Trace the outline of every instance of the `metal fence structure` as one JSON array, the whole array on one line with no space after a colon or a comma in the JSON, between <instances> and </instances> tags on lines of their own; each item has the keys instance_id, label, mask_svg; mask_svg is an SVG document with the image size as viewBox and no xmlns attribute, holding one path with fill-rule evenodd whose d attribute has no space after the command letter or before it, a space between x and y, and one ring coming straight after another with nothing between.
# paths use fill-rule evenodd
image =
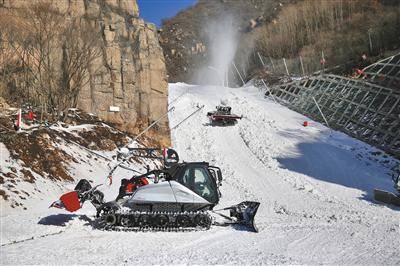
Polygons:
<instances>
[{"instance_id":1,"label":"metal fence structure","mask_svg":"<svg viewBox=\"0 0 400 266\"><path fill-rule=\"evenodd\" d=\"M290 108L323 123L328 122L330 127L336 129L379 148L400 158L400 86L396 85L399 80L400 59L400 53L398 55L385 59L370 66L364 70L364 78L354 79L328 74L324 74L293 82L273 87L270 91L276 99Z\"/></svg>"},{"instance_id":2,"label":"metal fence structure","mask_svg":"<svg viewBox=\"0 0 400 266\"><path fill-rule=\"evenodd\" d=\"M275 59L270 57L266 57L262 55L257 51L254 56L254 61L258 67L266 69L272 73L279 75L296 76L302 76L314 73L315 72L323 70L323 66L321 64L321 54L315 54L312 56L307 57L303 57L299 56L294 58L279 59Z\"/></svg>"},{"instance_id":3,"label":"metal fence structure","mask_svg":"<svg viewBox=\"0 0 400 266\"><path fill-rule=\"evenodd\" d=\"M370 82L378 84L385 87L396 88L400 90L400 54L397 54L377 62L367 67L362 70L362 78Z\"/></svg>"}]
</instances>

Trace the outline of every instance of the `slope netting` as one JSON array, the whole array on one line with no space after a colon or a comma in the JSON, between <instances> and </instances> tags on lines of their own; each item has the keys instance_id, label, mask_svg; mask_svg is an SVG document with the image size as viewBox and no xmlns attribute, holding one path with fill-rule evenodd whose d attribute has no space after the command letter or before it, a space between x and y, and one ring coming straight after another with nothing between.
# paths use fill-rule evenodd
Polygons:
<instances>
[{"instance_id":1,"label":"slope netting","mask_svg":"<svg viewBox=\"0 0 400 266\"><path fill-rule=\"evenodd\" d=\"M310 78L273 87L271 91L275 98L289 107L305 115L329 125L329 127L342 131L350 135L380 148L400 158L400 89L399 83L400 55L396 55L378 62L366 68L361 79L352 79L329 74L314 76Z\"/></svg>"},{"instance_id":2,"label":"slope netting","mask_svg":"<svg viewBox=\"0 0 400 266\"><path fill-rule=\"evenodd\" d=\"M391 88L400 89L400 53L392 56L377 62L363 69L362 74L362 78L368 81L382 86Z\"/></svg>"}]
</instances>

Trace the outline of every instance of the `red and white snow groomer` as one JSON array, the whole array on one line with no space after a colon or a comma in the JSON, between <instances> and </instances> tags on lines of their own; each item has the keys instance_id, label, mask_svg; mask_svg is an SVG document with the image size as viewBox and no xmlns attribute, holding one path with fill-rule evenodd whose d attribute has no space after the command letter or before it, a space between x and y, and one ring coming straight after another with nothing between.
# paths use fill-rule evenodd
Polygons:
<instances>
[{"instance_id":1,"label":"red and white snow groomer","mask_svg":"<svg viewBox=\"0 0 400 266\"><path fill-rule=\"evenodd\" d=\"M220 126L235 125L238 121L238 119L242 119L243 116L236 115L231 113L231 107L229 106L216 106L216 111L208 112L207 115L208 116L210 120L210 124L214 126Z\"/></svg>"}]
</instances>

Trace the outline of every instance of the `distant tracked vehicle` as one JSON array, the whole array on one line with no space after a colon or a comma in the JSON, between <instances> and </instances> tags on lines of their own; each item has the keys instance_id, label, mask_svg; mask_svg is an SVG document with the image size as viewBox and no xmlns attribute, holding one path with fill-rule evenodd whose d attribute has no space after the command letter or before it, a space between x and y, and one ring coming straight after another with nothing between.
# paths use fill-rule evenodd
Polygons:
<instances>
[{"instance_id":1,"label":"distant tracked vehicle","mask_svg":"<svg viewBox=\"0 0 400 266\"><path fill-rule=\"evenodd\" d=\"M208 116L210 120L210 124L214 126L221 126L234 125L239 121L237 120L242 119L242 116L237 115L231 113L231 107L229 106L216 106L216 111L208 112L207 115Z\"/></svg>"}]
</instances>

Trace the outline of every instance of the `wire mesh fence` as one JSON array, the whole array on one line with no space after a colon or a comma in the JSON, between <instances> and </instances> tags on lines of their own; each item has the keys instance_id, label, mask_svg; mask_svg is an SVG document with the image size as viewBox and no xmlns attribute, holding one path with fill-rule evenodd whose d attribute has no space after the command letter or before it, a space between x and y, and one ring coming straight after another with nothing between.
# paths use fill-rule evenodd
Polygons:
<instances>
[{"instance_id":1,"label":"wire mesh fence","mask_svg":"<svg viewBox=\"0 0 400 266\"><path fill-rule=\"evenodd\" d=\"M270 72L277 75L300 76L310 75L315 72L323 71L325 66L325 60L322 54L316 54L312 56L304 57L300 56L295 58L285 59L287 58L278 59L274 59L270 57L263 55L256 51L257 60L255 62L259 68L264 68Z\"/></svg>"},{"instance_id":2,"label":"wire mesh fence","mask_svg":"<svg viewBox=\"0 0 400 266\"><path fill-rule=\"evenodd\" d=\"M303 114L323 123L329 123L330 127L344 132L350 135L380 148L400 158L400 91L395 89L388 88L359 79L351 79L334 75L319 75L298 81L273 87L271 91L274 97L287 106Z\"/></svg>"}]
</instances>

